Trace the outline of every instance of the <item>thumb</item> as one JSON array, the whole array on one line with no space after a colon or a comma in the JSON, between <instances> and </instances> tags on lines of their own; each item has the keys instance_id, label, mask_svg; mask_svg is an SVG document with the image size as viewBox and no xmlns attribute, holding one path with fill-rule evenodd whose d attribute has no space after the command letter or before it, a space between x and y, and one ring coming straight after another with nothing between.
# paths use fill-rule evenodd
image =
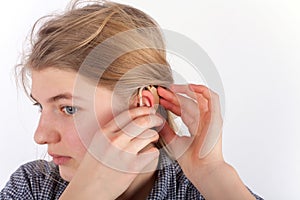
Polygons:
<instances>
[{"instance_id":1,"label":"thumb","mask_svg":"<svg viewBox=\"0 0 300 200\"><path fill-rule=\"evenodd\" d=\"M169 151L173 158L177 160L179 158L186 152L192 143L193 141L193 137L180 136L176 135L176 134L172 128L170 127L168 123L165 123L159 134L162 138L166 144L166 147Z\"/></svg>"},{"instance_id":2,"label":"thumb","mask_svg":"<svg viewBox=\"0 0 300 200\"><path fill-rule=\"evenodd\" d=\"M174 131L166 121L163 126L159 132L159 134L164 140L166 144L171 144L172 141L178 139L178 137Z\"/></svg>"}]
</instances>

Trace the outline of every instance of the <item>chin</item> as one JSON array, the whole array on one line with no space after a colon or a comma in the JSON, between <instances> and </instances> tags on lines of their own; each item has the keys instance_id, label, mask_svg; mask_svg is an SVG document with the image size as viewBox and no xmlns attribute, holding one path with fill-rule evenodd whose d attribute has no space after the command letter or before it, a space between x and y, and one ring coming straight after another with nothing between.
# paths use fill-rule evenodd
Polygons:
<instances>
[{"instance_id":1,"label":"chin","mask_svg":"<svg viewBox=\"0 0 300 200\"><path fill-rule=\"evenodd\" d=\"M70 182L72 179L75 173L74 170L73 170L68 167L63 166L59 166L59 171L61 178L68 182Z\"/></svg>"}]
</instances>

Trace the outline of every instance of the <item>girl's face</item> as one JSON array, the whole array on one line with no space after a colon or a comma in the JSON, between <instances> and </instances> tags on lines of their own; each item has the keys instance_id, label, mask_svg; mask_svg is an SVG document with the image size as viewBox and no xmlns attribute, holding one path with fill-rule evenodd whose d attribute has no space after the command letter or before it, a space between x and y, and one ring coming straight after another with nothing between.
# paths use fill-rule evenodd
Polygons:
<instances>
[{"instance_id":1,"label":"girl's face","mask_svg":"<svg viewBox=\"0 0 300 200\"><path fill-rule=\"evenodd\" d=\"M102 87L94 87L86 82L80 82L80 88L77 92L74 88L78 80L75 72L66 71L53 68L47 68L40 71L32 70L32 84L31 97L35 100L41 111L39 123L34 136L35 143L48 145L48 154L53 157L53 162L59 166L60 174L62 178L68 181L71 180L86 152L89 142L99 127L110 121L113 117L111 104L112 92ZM93 95L91 98L91 90ZM98 103L93 103L94 101Z\"/></svg>"}]
</instances>

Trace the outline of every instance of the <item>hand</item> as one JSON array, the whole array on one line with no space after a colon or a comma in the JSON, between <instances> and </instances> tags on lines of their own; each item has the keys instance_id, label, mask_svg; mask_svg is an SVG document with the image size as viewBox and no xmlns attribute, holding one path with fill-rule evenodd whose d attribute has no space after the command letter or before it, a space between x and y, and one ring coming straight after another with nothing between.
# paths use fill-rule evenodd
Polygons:
<instances>
[{"instance_id":1,"label":"hand","mask_svg":"<svg viewBox=\"0 0 300 200\"><path fill-rule=\"evenodd\" d=\"M201 193L207 199L222 199L226 200L243 199L254 199L254 197L245 186L234 168L225 162L223 158L221 140L222 124L222 120L218 95L204 86L200 85L174 85L170 91L158 87L158 92L161 97L160 104L175 114L181 117L189 130L191 137L178 137L166 122L160 133L177 159L184 173L187 177ZM189 98L183 96L178 93L187 95Z\"/></svg>"},{"instance_id":2,"label":"hand","mask_svg":"<svg viewBox=\"0 0 300 200\"><path fill-rule=\"evenodd\" d=\"M76 173L63 195L61 199L115 199L123 193L130 185L140 172L155 170L157 166L159 151L151 143L155 142L159 139L158 132L149 128L160 126L164 121L155 114L155 109L144 107L140 107L123 112L103 127L95 135L83 160Z\"/></svg>"},{"instance_id":3,"label":"hand","mask_svg":"<svg viewBox=\"0 0 300 200\"><path fill-rule=\"evenodd\" d=\"M191 84L187 85L173 85L170 91L159 86L158 91L160 98L160 104L168 110L180 117L189 130L191 137L178 137L166 122L159 134L164 138L175 158L176 158L187 177L191 180L195 177L200 178L206 174L208 170L210 170L224 161L222 153L221 139L222 125L223 121L222 120L218 95L206 87L201 85L195 85ZM189 98L182 95L181 94L188 96ZM194 176L196 172L198 176Z\"/></svg>"}]
</instances>

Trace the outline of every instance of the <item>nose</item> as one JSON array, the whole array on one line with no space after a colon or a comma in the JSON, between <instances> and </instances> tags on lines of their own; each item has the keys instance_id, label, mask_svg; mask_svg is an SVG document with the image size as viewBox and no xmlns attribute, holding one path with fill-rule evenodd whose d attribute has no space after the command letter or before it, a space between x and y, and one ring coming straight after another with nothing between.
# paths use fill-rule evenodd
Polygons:
<instances>
[{"instance_id":1,"label":"nose","mask_svg":"<svg viewBox=\"0 0 300 200\"><path fill-rule=\"evenodd\" d=\"M55 126L55 118L52 118L42 113L40 117L39 123L34 135L34 139L36 143L41 145L43 144L47 144L56 143L60 141L61 137L59 131L58 129L57 131L57 126Z\"/></svg>"}]
</instances>

